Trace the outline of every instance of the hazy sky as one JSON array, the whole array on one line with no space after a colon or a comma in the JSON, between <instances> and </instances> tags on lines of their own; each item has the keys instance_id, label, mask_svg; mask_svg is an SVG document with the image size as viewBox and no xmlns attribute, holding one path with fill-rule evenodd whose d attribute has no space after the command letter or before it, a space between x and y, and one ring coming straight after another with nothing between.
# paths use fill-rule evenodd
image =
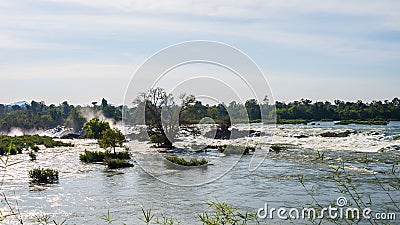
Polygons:
<instances>
[{"instance_id":1,"label":"hazy sky","mask_svg":"<svg viewBox=\"0 0 400 225\"><path fill-rule=\"evenodd\" d=\"M88 104L103 97L116 104L121 104L129 80L136 70L146 59L159 50L175 43L192 40L211 40L227 43L243 51L257 63L269 81L275 100L288 101L304 98L315 100L355 100L390 99L400 95L400 0L370 0L309 0L269 1L261 0L235 1L149 0L138 1L132 0L1 0L0 7L0 103L7 103L23 100L43 100L47 103L59 103L64 100L77 104Z\"/></svg>"}]
</instances>

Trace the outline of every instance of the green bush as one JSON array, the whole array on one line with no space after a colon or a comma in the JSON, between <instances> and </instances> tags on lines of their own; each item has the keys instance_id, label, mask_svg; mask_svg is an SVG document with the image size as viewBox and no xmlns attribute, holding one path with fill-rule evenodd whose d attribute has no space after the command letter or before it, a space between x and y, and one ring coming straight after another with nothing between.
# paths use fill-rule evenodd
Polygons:
<instances>
[{"instance_id":1,"label":"green bush","mask_svg":"<svg viewBox=\"0 0 400 225\"><path fill-rule=\"evenodd\" d=\"M341 120L343 121L336 122L335 125L346 125L353 124L370 125L386 125L390 122L383 120L366 120L368 121L360 120Z\"/></svg>"},{"instance_id":2,"label":"green bush","mask_svg":"<svg viewBox=\"0 0 400 225\"><path fill-rule=\"evenodd\" d=\"M29 177L30 177L32 182L37 183L53 183L58 181L59 179L59 174L58 170L48 168L48 169L41 168L39 167L40 168L35 168L29 171Z\"/></svg>"},{"instance_id":3,"label":"green bush","mask_svg":"<svg viewBox=\"0 0 400 225\"><path fill-rule=\"evenodd\" d=\"M13 154L22 153L23 148L24 149L28 149L30 146L32 150L37 151L38 149L37 145L44 145L48 148L58 147L59 146L63 146L72 147L73 145L69 143L64 143L60 141L56 141L54 140L50 137L46 136L32 135L14 136L0 135L0 155L3 155L8 153L8 149L11 142L12 144L12 148L9 154Z\"/></svg>"},{"instance_id":4,"label":"green bush","mask_svg":"<svg viewBox=\"0 0 400 225\"><path fill-rule=\"evenodd\" d=\"M118 159L131 159L131 154L127 151L123 151L121 152L116 152L115 154L113 153L109 154L110 159L111 158Z\"/></svg>"},{"instance_id":5,"label":"green bush","mask_svg":"<svg viewBox=\"0 0 400 225\"><path fill-rule=\"evenodd\" d=\"M107 157L107 153L106 152L98 151L89 151L85 150L85 152L79 156L80 161L86 162L88 163L99 162L103 162L106 157Z\"/></svg>"},{"instance_id":6,"label":"green bush","mask_svg":"<svg viewBox=\"0 0 400 225\"><path fill-rule=\"evenodd\" d=\"M241 146L227 145L223 150L222 152L227 155L234 154L242 154L244 155L249 154L250 151L255 151L255 147L251 146Z\"/></svg>"},{"instance_id":7,"label":"green bush","mask_svg":"<svg viewBox=\"0 0 400 225\"><path fill-rule=\"evenodd\" d=\"M129 167L133 167L133 164L124 159L112 158L106 158L103 163L110 169L124 168Z\"/></svg>"},{"instance_id":8,"label":"green bush","mask_svg":"<svg viewBox=\"0 0 400 225\"><path fill-rule=\"evenodd\" d=\"M33 151L30 151L28 155L30 156L31 161L32 161L36 160L37 156L36 155Z\"/></svg>"},{"instance_id":9,"label":"green bush","mask_svg":"<svg viewBox=\"0 0 400 225\"><path fill-rule=\"evenodd\" d=\"M203 165L208 164L208 161L204 158L199 159L193 158L188 161L183 158L182 158L175 156L170 156L166 157L167 160L173 163L184 166L199 166Z\"/></svg>"},{"instance_id":10,"label":"green bush","mask_svg":"<svg viewBox=\"0 0 400 225\"><path fill-rule=\"evenodd\" d=\"M104 152L100 151L89 151L85 150L85 152L79 156L80 160L81 161L89 163L98 162L104 162L106 158L119 159L123 160L124 159L131 159L131 156L129 152L125 151L121 152L111 153L107 151Z\"/></svg>"},{"instance_id":11,"label":"green bush","mask_svg":"<svg viewBox=\"0 0 400 225\"><path fill-rule=\"evenodd\" d=\"M311 120L299 119L280 119L276 122L279 124L308 124L306 123L311 122Z\"/></svg>"},{"instance_id":12,"label":"green bush","mask_svg":"<svg viewBox=\"0 0 400 225\"><path fill-rule=\"evenodd\" d=\"M31 148L31 150L32 150L36 152L40 151L39 150L39 147L37 145L33 145Z\"/></svg>"}]
</instances>

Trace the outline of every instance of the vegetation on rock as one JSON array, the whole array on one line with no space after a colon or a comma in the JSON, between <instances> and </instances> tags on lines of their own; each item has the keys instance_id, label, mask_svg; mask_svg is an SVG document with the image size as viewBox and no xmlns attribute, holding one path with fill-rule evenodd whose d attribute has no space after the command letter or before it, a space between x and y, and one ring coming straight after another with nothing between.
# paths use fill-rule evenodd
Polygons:
<instances>
[{"instance_id":1,"label":"vegetation on rock","mask_svg":"<svg viewBox=\"0 0 400 225\"><path fill-rule=\"evenodd\" d=\"M10 154L13 155L18 153L22 153L22 150L28 150L29 148L34 151L38 151L39 149L38 145L43 145L47 148L51 148L55 147L64 146L70 147L73 145L72 144L54 140L50 137L46 136L33 135L13 136L15 137L4 135L0 135L0 155L3 155L7 153L10 146Z\"/></svg>"},{"instance_id":2,"label":"vegetation on rock","mask_svg":"<svg viewBox=\"0 0 400 225\"><path fill-rule=\"evenodd\" d=\"M204 158L199 159L193 158L192 158L189 160L187 160L183 158L175 156L170 156L166 157L167 160L175 164L183 166L199 166L208 164L208 161Z\"/></svg>"},{"instance_id":3,"label":"vegetation on rock","mask_svg":"<svg viewBox=\"0 0 400 225\"><path fill-rule=\"evenodd\" d=\"M132 164L125 159L113 158L106 158L103 163L110 169L116 169L120 168L133 167L133 164Z\"/></svg>"},{"instance_id":4,"label":"vegetation on rock","mask_svg":"<svg viewBox=\"0 0 400 225\"><path fill-rule=\"evenodd\" d=\"M29 176L32 182L35 183L52 183L57 182L59 178L59 174L58 170L49 168L47 169L42 168L38 167L40 168L35 168L29 171Z\"/></svg>"}]
</instances>

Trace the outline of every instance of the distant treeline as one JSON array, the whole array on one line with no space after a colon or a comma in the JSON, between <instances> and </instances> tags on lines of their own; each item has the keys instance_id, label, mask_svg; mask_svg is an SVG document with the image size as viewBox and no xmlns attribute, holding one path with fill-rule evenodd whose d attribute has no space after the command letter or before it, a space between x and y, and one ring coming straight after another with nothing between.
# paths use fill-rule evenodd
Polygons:
<instances>
[{"instance_id":1,"label":"distant treeline","mask_svg":"<svg viewBox=\"0 0 400 225\"><path fill-rule=\"evenodd\" d=\"M222 118L229 113L230 117L233 122L241 122L243 118L247 119L247 114L249 122L274 122L275 120L279 123L285 123L285 121L324 121L381 121L400 120L400 99L396 98L392 100L378 101L374 101L367 103L361 101L353 102L345 102L340 100L336 100L332 103L328 101L322 102L317 102L313 103L311 100L305 99L288 103L278 101L270 105L266 97L263 102L259 103L253 99L246 101L244 105L233 101L226 106L221 104L216 106L205 106L198 102L187 108L181 114L183 120L190 120L195 121L207 116L215 119Z\"/></svg>"},{"instance_id":2,"label":"distant treeline","mask_svg":"<svg viewBox=\"0 0 400 225\"><path fill-rule=\"evenodd\" d=\"M359 120L363 121L374 120L400 120L400 99L395 98L391 101L387 100L383 101L373 101L369 103L365 103L360 100L356 102L346 102L339 100L335 100L333 104L328 101L312 103L310 100L304 99L285 104L286 103L276 102L276 111L279 119L294 119L317 120Z\"/></svg>"},{"instance_id":3,"label":"distant treeline","mask_svg":"<svg viewBox=\"0 0 400 225\"><path fill-rule=\"evenodd\" d=\"M32 101L31 103L18 105L8 105L0 104L0 131L4 132L8 132L13 128L19 128L25 130L36 130L53 128L62 125L72 128L76 131L80 130L89 117L99 116L100 115L103 117L113 119L118 122L122 117L122 108L109 105L107 101L103 97L101 105L97 105L97 102L92 102L93 106L84 106L76 105L78 106L71 105L66 101L65 101L58 105L50 104L52 105L47 105L43 102Z\"/></svg>"},{"instance_id":4,"label":"distant treeline","mask_svg":"<svg viewBox=\"0 0 400 225\"><path fill-rule=\"evenodd\" d=\"M259 122L263 121L268 122L292 120L316 120L314 121L325 120L339 121L348 120L368 121L375 120L400 120L400 99L396 98L392 100L378 101L374 101L367 103L361 101L353 102L345 102L340 100L336 100L332 103L328 101L313 103L311 100L305 99L288 103L278 101L271 105L266 97L263 102L259 103L254 99L247 100L244 105L234 101L226 105L222 104L216 105L203 105L200 101L196 101L184 109L180 114L180 122L188 124L193 123L198 123L202 118L209 117L216 121L221 120L229 116L233 122ZM47 105L43 102L39 102L33 101L29 104L19 105L8 105L0 104L0 131L7 132L14 127L20 128L28 130L35 129L46 129L55 127L61 125L75 129L76 131L80 130L89 117L99 116L100 113L103 117L119 121L122 119L122 112L123 106L116 106L110 105L104 97L100 105L93 101L92 106L76 106L68 104L66 101L58 105ZM135 124L135 120L140 120L137 110L139 106L135 108L126 108L126 118Z\"/></svg>"}]
</instances>

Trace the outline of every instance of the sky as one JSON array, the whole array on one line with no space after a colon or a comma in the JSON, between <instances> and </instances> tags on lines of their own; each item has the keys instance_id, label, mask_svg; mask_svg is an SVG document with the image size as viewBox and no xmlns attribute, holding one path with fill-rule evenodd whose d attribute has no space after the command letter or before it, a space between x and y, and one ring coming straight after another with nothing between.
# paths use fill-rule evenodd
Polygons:
<instances>
[{"instance_id":1,"label":"sky","mask_svg":"<svg viewBox=\"0 0 400 225\"><path fill-rule=\"evenodd\" d=\"M103 97L115 104L122 104L130 80L140 66L155 53L171 45L192 40L209 40L225 43L242 51L255 62L264 74L272 93L271 99L285 102L306 98L314 101L339 99L353 101L360 99L364 101L391 99L400 96L400 1L396 0L323 0L301 0L273 1L257 0L237 1L223 0L219 1L211 0L196 1L190 0L171 0L167 1L145 0L141 1L131 0L1 0L0 8L0 103L10 103L22 100L34 100L57 104L65 100L73 104L89 104L93 101L100 101ZM253 80L252 74L245 74L246 79Z\"/></svg>"}]
</instances>

